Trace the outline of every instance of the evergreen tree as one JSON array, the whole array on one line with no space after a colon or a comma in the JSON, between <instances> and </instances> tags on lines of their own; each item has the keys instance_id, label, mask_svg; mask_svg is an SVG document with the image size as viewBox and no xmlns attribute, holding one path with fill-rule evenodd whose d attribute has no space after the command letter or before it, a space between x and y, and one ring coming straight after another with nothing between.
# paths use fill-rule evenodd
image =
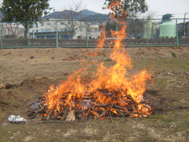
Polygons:
<instances>
[{"instance_id":1,"label":"evergreen tree","mask_svg":"<svg viewBox=\"0 0 189 142\"><path fill-rule=\"evenodd\" d=\"M105 7L103 8L110 8L113 12L113 14L117 17L122 17L126 16L124 15L122 10L120 9L123 9L126 13L127 11L127 17L134 18L135 18L137 17L137 13L145 13L148 9L148 8L146 4L145 0L105 0L105 4L104 2ZM121 5L118 5L114 7L111 7L112 4L117 2L121 2Z\"/></svg>"},{"instance_id":2,"label":"evergreen tree","mask_svg":"<svg viewBox=\"0 0 189 142\"><path fill-rule=\"evenodd\" d=\"M40 18L43 14L45 15L49 12L45 11L49 9L49 5L48 0L3 0L2 4L2 8L1 11L3 14L3 16L2 21L6 22L10 22L14 21L15 22L20 21L24 27L25 28L24 35L25 39L27 37L28 27L30 25L36 20L36 21L40 20ZM22 21L24 22L21 22Z\"/></svg>"}]
</instances>

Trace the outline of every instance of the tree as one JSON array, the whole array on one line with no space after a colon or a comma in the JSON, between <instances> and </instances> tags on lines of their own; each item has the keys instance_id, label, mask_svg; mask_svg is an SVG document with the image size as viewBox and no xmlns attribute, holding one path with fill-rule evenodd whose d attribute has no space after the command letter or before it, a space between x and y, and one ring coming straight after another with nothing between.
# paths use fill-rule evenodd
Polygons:
<instances>
[{"instance_id":1,"label":"tree","mask_svg":"<svg viewBox=\"0 0 189 142\"><path fill-rule=\"evenodd\" d=\"M73 1L72 5L68 5L63 12L59 15L60 16L56 18L60 18L65 20L64 21L60 21L61 25L64 25L65 26L67 30L70 34L71 39L73 39L73 37L75 34L76 30L78 30L84 27L85 25L81 20L82 16L81 18L82 12L82 1L76 2Z\"/></svg>"},{"instance_id":2,"label":"tree","mask_svg":"<svg viewBox=\"0 0 189 142\"><path fill-rule=\"evenodd\" d=\"M15 21L13 22L23 21L22 24L23 25L25 30L24 31L24 35L25 39L27 37L28 27L29 26L30 26L36 21L40 20L40 18L43 14L45 15L49 12L45 11L49 9L49 5L48 0L3 0L2 5L2 7L1 11L3 14L3 16L2 21L11 22Z\"/></svg>"},{"instance_id":3,"label":"tree","mask_svg":"<svg viewBox=\"0 0 189 142\"><path fill-rule=\"evenodd\" d=\"M140 13L145 13L148 9L148 8L146 4L145 0L105 0L105 4L104 2L105 7L103 8L107 8L112 10L114 15L117 17L123 17L125 16L123 11L122 11L123 9L126 13L127 11L127 17L134 18L136 18L137 14ZM115 6L111 7L112 4L117 3L118 3L119 1L120 5L119 4Z\"/></svg>"},{"instance_id":4,"label":"tree","mask_svg":"<svg viewBox=\"0 0 189 142\"><path fill-rule=\"evenodd\" d=\"M145 21L138 19L134 19L132 20L128 20L127 23L127 32L128 36L131 35L136 39L136 38L140 38L141 35L144 34L144 26L146 22L147 21Z\"/></svg>"},{"instance_id":5,"label":"tree","mask_svg":"<svg viewBox=\"0 0 189 142\"><path fill-rule=\"evenodd\" d=\"M106 24L106 29L108 38L109 37L111 37L111 30L116 31L116 22L110 22L109 20Z\"/></svg>"},{"instance_id":6,"label":"tree","mask_svg":"<svg viewBox=\"0 0 189 142\"><path fill-rule=\"evenodd\" d=\"M22 25L20 25L22 24L18 22L16 23L3 23L2 27L2 31L3 33L5 29L5 31L8 30L9 34L9 35L6 36L9 37L10 34L13 39L14 38L17 38L23 34L24 33L24 29Z\"/></svg>"}]
</instances>

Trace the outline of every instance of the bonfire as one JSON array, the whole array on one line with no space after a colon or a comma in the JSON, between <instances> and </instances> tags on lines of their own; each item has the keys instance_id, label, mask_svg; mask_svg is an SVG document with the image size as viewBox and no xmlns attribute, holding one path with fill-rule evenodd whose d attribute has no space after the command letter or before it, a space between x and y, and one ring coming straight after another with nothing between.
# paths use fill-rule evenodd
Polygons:
<instances>
[{"instance_id":1,"label":"bonfire","mask_svg":"<svg viewBox=\"0 0 189 142\"><path fill-rule=\"evenodd\" d=\"M133 61L130 57L122 44L122 40L126 37L126 22L123 20L126 14L121 8L121 1L118 1L107 7L113 11L110 15L112 19L116 21L122 28L118 31L111 31L111 36L117 38L111 41L111 45L113 45L112 51L110 55L111 60L116 62L113 66L108 68L104 66L103 62L99 64L96 70L87 77L88 72L89 72L87 68L82 68L70 75L67 81L62 81L59 85L55 87L54 85L50 86L48 92L44 93L43 97L36 103L38 107L34 107L36 104L31 104L30 110L28 115L31 119L35 118L38 113L42 113L41 120L66 120L68 114L72 112L76 119L101 119L112 118L113 116L132 117L147 117L153 112L151 106L144 100L143 95L146 90L146 81L151 79L150 75L148 74L146 69L142 70L137 74L128 74L126 70L132 68ZM97 48L103 48L106 37L106 32L104 26L101 33L101 37L98 41ZM115 13L116 7L120 9L120 13Z\"/></svg>"}]
</instances>

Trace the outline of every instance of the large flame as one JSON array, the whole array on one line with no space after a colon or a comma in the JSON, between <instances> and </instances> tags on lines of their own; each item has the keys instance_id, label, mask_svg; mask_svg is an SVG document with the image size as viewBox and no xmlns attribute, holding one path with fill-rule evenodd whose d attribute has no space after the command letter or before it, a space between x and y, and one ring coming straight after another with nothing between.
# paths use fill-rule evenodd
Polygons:
<instances>
[{"instance_id":1,"label":"large flame","mask_svg":"<svg viewBox=\"0 0 189 142\"><path fill-rule=\"evenodd\" d=\"M148 116L151 112L151 108L149 106L144 108L145 104L141 103L143 100L143 94L146 89L146 82L150 77L146 70L147 69L142 70L139 74L132 75L127 73L127 68L132 68L133 60L129 56L122 44L122 40L126 37L126 23L123 21L119 21L115 18L115 14L111 14L111 17L122 26L121 30L117 31L111 31L112 37L116 37L116 40L111 40L111 45L113 45L112 51L110 55L111 60L115 61L115 65L108 68L104 66L104 63L99 64L96 71L92 73L91 77L89 77L88 81L84 81L83 72L87 73L87 69L83 68L77 71L73 74L69 76L68 80L60 83L56 88L54 85L50 86L48 92L44 93L45 98L45 102L43 102L48 108L49 113L50 112L54 111L54 115L61 111L68 105L70 106L69 111L74 107L75 108L83 109L80 103L86 96L93 94L93 104L118 104L124 108L123 112L129 111L127 106L128 104L127 100L130 95L138 107L134 111L134 113L130 114L130 117L144 117ZM105 44L104 43L106 36L106 32L104 26L103 28L100 39L97 46L102 48ZM115 6L119 7L121 10L121 1L113 2L108 8L113 10ZM98 116L97 112L91 109L90 111L94 116ZM109 109L114 113L119 113L114 108ZM126 14L123 10L119 13L122 13L122 16L126 16ZM97 109L105 109L100 107ZM108 95L104 94L108 93Z\"/></svg>"}]
</instances>

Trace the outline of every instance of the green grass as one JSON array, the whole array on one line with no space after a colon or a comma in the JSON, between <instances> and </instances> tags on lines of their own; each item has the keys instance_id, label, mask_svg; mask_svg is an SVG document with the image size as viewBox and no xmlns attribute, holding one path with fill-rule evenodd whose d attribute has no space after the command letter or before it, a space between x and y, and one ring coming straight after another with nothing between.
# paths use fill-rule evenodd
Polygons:
<instances>
[{"instance_id":1,"label":"green grass","mask_svg":"<svg viewBox=\"0 0 189 142\"><path fill-rule=\"evenodd\" d=\"M172 53L172 55L175 59L177 57L175 53Z\"/></svg>"},{"instance_id":2,"label":"green grass","mask_svg":"<svg viewBox=\"0 0 189 142\"><path fill-rule=\"evenodd\" d=\"M159 120L166 119L166 116L164 115L153 115L149 116L149 119L155 119Z\"/></svg>"},{"instance_id":3,"label":"green grass","mask_svg":"<svg viewBox=\"0 0 189 142\"><path fill-rule=\"evenodd\" d=\"M175 46L169 46L169 48L173 49Z\"/></svg>"}]
</instances>

